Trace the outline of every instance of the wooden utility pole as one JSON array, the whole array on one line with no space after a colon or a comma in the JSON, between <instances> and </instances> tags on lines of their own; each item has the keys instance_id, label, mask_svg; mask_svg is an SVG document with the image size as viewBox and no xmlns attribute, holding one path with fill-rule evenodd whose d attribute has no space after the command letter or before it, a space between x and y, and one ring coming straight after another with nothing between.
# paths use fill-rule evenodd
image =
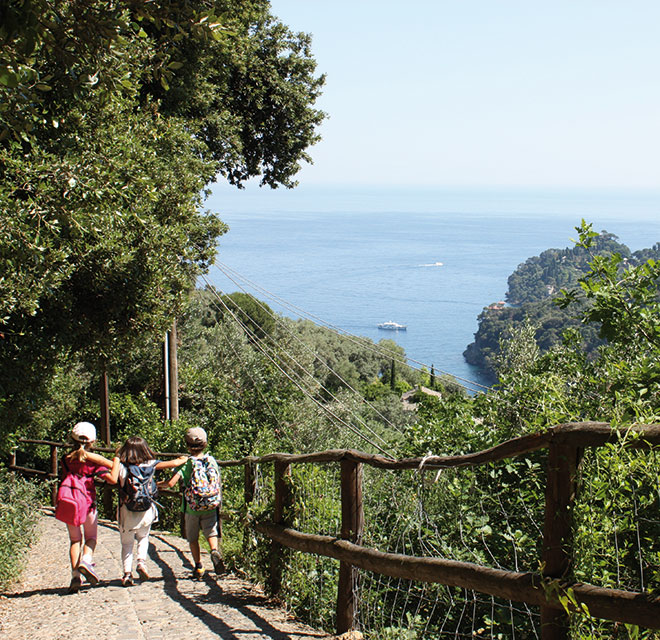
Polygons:
<instances>
[{"instance_id":1,"label":"wooden utility pole","mask_svg":"<svg viewBox=\"0 0 660 640\"><path fill-rule=\"evenodd\" d=\"M108 447L111 446L110 418L109 401L109 388L107 366L104 360L101 366L100 391L100 423L101 439ZM105 484L103 491L103 503L106 517L112 517L113 509L112 491L109 485Z\"/></svg>"},{"instance_id":2,"label":"wooden utility pole","mask_svg":"<svg viewBox=\"0 0 660 640\"><path fill-rule=\"evenodd\" d=\"M179 416L178 387L178 370L177 347L177 325L175 319L168 334L167 349L168 355L167 372L169 392L169 419L172 421L178 420Z\"/></svg>"},{"instance_id":3,"label":"wooden utility pole","mask_svg":"<svg viewBox=\"0 0 660 640\"><path fill-rule=\"evenodd\" d=\"M168 332L165 332L162 347L162 352L163 382L162 386L163 394L163 404L162 402L163 418L164 421L169 421L170 417L169 408L170 399L169 386L169 360L168 337Z\"/></svg>"},{"instance_id":4,"label":"wooden utility pole","mask_svg":"<svg viewBox=\"0 0 660 640\"><path fill-rule=\"evenodd\" d=\"M100 430L101 440L109 447L111 443L110 424L109 397L109 388L107 368L104 361L101 366L100 389Z\"/></svg>"}]
</instances>

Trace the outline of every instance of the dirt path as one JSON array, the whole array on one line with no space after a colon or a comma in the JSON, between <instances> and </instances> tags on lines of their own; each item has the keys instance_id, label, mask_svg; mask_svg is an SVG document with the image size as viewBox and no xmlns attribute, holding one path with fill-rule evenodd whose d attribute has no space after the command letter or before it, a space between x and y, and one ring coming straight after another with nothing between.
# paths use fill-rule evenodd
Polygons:
<instances>
[{"instance_id":1,"label":"dirt path","mask_svg":"<svg viewBox=\"0 0 660 640\"><path fill-rule=\"evenodd\" d=\"M122 587L119 578L121 574L119 535L113 523L100 524L95 560L101 581L95 586L85 585L78 594L66 594L71 576L67 558L68 540L65 526L46 513L41 519L39 540L32 548L22 583L0 598L0 637L15 640L77 640L97 637L103 640L201 640L205 639L258 640L273 638L281 640L312 640L332 637L298 623L270 602L258 588L231 575L216 579L209 556L202 558L208 571L203 581L192 580L186 540L168 534L152 534L148 566L151 580L126 588Z\"/></svg>"}]
</instances>

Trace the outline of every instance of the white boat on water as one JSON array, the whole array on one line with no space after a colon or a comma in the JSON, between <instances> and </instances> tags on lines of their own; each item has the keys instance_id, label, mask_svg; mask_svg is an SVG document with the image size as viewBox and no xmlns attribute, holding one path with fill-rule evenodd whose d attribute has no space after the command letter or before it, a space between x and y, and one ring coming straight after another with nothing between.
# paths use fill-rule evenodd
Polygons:
<instances>
[{"instance_id":1,"label":"white boat on water","mask_svg":"<svg viewBox=\"0 0 660 640\"><path fill-rule=\"evenodd\" d=\"M379 329L386 330L405 331L408 326L391 321L381 323L377 325Z\"/></svg>"}]
</instances>

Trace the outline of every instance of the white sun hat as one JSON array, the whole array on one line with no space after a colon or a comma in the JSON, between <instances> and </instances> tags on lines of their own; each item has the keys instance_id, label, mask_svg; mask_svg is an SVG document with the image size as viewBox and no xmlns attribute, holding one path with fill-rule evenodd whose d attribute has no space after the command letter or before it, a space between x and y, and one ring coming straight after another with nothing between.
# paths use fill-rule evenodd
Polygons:
<instances>
[{"instance_id":1,"label":"white sun hat","mask_svg":"<svg viewBox=\"0 0 660 640\"><path fill-rule=\"evenodd\" d=\"M94 442L96 439L96 427L92 423L86 422L79 422L73 426L71 434L72 439L78 442Z\"/></svg>"}]
</instances>

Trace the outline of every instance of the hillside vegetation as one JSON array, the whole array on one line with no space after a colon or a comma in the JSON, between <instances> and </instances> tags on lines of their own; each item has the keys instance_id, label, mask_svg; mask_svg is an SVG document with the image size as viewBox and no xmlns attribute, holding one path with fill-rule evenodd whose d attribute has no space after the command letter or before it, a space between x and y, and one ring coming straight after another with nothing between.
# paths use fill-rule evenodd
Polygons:
<instances>
[{"instance_id":1,"label":"hillside vegetation","mask_svg":"<svg viewBox=\"0 0 660 640\"><path fill-rule=\"evenodd\" d=\"M535 328L535 339L542 353L561 344L565 331L571 329L577 332L587 353L592 354L604 343L596 325L585 324L582 320L586 305L591 304L584 296L568 307L562 306L563 292L579 286L579 281L589 272L589 263L594 255L607 256L615 253L621 256L621 267L642 265L650 258L660 259L660 244L633 253L612 234L603 231L595 237L589 252L580 245L564 249L549 249L525 261L509 276L506 300L509 306L492 305L485 308L478 317L478 327L474 341L465 349L464 356L469 363L478 366L495 379L497 358L501 355L500 343L526 323Z\"/></svg>"}]
</instances>

